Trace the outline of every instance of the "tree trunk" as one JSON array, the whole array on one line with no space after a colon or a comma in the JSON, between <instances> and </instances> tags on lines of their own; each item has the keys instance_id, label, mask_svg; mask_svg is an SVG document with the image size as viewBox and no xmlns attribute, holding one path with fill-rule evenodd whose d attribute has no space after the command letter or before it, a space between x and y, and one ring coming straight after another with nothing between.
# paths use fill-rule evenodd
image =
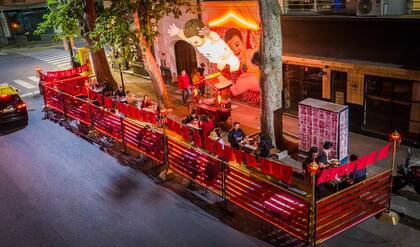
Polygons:
<instances>
[{"instance_id":1,"label":"tree trunk","mask_svg":"<svg viewBox=\"0 0 420 247\"><path fill-rule=\"evenodd\" d=\"M90 52L92 63L93 69L97 77L97 81L113 88L113 89L117 88L117 83L113 77L106 57L104 49L102 48L95 52ZM84 20L86 21L86 25L87 32L83 32L83 24L82 26L82 30L84 38L89 46L93 45L92 44L92 40L88 37L89 32L94 31L95 26L96 14L95 2L92 0L85 0L84 3L85 9L84 14Z\"/></svg>"},{"instance_id":2,"label":"tree trunk","mask_svg":"<svg viewBox=\"0 0 420 247\"><path fill-rule=\"evenodd\" d=\"M276 131L275 122L279 124L278 114L274 114L282 108L282 92L283 88L282 69L282 40L280 16L281 12L280 6L277 0L259 0L259 5L262 27L261 45L260 49L261 53L261 59L260 63L261 73L260 85L261 91L261 114L260 119L261 123L260 130L270 136L273 141L279 147L283 146L281 145L282 138L276 138L276 132L281 134L281 129Z\"/></svg>"},{"instance_id":3,"label":"tree trunk","mask_svg":"<svg viewBox=\"0 0 420 247\"><path fill-rule=\"evenodd\" d=\"M138 34L139 44L138 54L144 64L145 68L149 75L151 79L153 86L155 90L158 101L164 105L168 109L173 108L173 105L171 99L168 94L165 82L164 81L159 67L153 55L149 45L145 39L141 34ZM137 15L137 12L134 13L135 21L136 29L140 29L140 26Z\"/></svg>"}]
</instances>

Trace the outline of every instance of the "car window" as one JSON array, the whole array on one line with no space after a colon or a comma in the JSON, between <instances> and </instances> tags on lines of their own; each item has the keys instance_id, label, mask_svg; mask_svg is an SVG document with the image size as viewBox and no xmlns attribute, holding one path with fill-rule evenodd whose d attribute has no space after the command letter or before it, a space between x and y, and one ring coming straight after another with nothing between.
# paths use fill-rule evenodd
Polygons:
<instances>
[{"instance_id":1,"label":"car window","mask_svg":"<svg viewBox=\"0 0 420 247\"><path fill-rule=\"evenodd\" d=\"M20 100L19 96L15 94L11 95L0 95L0 107L5 107L5 106L17 104Z\"/></svg>"}]
</instances>

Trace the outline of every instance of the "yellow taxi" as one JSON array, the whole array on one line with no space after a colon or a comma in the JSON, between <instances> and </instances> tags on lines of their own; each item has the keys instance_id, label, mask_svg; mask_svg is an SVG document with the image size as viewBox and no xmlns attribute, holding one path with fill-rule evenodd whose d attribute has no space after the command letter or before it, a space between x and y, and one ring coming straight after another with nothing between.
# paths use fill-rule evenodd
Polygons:
<instances>
[{"instance_id":1,"label":"yellow taxi","mask_svg":"<svg viewBox=\"0 0 420 247\"><path fill-rule=\"evenodd\" d=\"M28 122L28 114L26 104L21 98L16 90L12 87L8 85L0 85L0 125L11 122L20 121Z\"/></svg>"}]
</instances>

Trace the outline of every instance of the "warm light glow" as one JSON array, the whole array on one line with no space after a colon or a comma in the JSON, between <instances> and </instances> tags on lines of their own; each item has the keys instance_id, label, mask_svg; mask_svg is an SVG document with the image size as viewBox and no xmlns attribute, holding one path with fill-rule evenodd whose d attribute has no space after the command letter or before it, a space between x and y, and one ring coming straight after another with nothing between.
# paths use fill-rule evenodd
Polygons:
<instances>
[{"instance_id":1,"label":"warm light glow","mask_svg":"<svg viewBox=\"0 0 420 247\"><path fill-rule=\"evenodd\" d=\"M252 20L251 20L241 17L234 12L235 11L230 11L225 15L215 19L209 21L209 25L210 27L217 26L222 26L230 21L232 21L240 27L243 28L255 30L258 30L258 26L256 22Z\"/></svg>"},{"instance_id":2,"label":"warm light glow","mask_svg":"<svg viewBox=\"0 0 420 247\"><path fill-rule=\"evenodd\" d=\"M14 29L18 29L19 28L19 24L15 22L14 21L11 25L12 28Z\"/></svg>"},{"instance_id":3,"label":"warm light glow","mask_svg":"<svg viewBox=\"0 0 420 247\"><path fill-rule=\"evenodd\" d=\"M221 96L219 93L217 96L217 100L218 104L221 104L222 98L221 100Z\"/></svg>"},{"instance_id":4,"label":"warm light glow","mask_svg":"<svg viewBox=\"0 0 420 247\"><path fill-rule=\"evenodd\" d=\"M26 107L26 104L24 103L22 103L18 105L17 108L18 109L22 109Z\"/></svg>"},{"instance_id":5,"label":"warm light glow","mask_svg":"<svg viewBox=\"0 0 420 247\"><path fill-rule=\"evenodd\" d=\"M390 136L390 141L395 142L401 141L401 136L398 132L398 131L395 130Z\"/></svg>"},{"instance_id":6,"label":"warm light glow","mask_svg":"<svg viewBox=\"0 0 420 247\"><path fill-rule=\"evenodd\" d=\"M319 168L318 164L316 162L312 162L309 168L311 173L312 174L316 174L318 172Z\"/></svg>"},{"instance_id":7,"label":"warm light glow","mask_svg":"<svg viewBox=\"0 0 420 247\"><path fill-rule=\"evenodd\" d=\"M196 97L198 96L198 90L199 89L195 88L193 90L193 96Z\"/></svg>"}]
</instances>

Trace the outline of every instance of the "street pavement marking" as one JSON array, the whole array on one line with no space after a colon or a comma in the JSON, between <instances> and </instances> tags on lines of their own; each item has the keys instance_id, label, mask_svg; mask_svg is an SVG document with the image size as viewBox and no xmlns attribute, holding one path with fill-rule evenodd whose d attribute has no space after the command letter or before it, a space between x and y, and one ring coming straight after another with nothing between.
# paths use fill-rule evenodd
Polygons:
<instances>
[{"instance_id":1,"label":"street pavement marking","mask_svg":"<svg viewBox=\"0 0 420 247\"><path fill-rule=\"evenodd\" d=\"M39 78L35 76L31 76L27 78L37 83L39 82Z\"/></svg>"},{"instance_id":2,"label":"street pavement marking","mask_svg":"<svg viewBox=\"0 0 420 247\"><path fill-rule=\"evenodd\" d=\"M30 89L35 88L37 87L25 81L18 79L16 80L14 80L12 81L24 87Z\"/></svg>"},{"instance_id":3,"label":"street pavement marking","mask_svg":"<svg viewBox=\"0 0 420 247\"><path fill-rule=\"evenodd\" d=\"M35 91L33 92L27 93L20 95L22 98L27 97L32 95L36 95L40 93L39 91Z\"/></svg>"},{"instance_id":4,"label":"street pavement marking","mask_svg":"<svg viewBox=\"0 0 420 247\"><path fill-rule=\"evenodd\" d=\"M55 63L56 66L68 66L66 65L70 66L70 61L65 61L67 62Z\"/></svg>"},{"instance_id":5,"label":"street pavement marking","mask_svg":"<svg viewBox=\"0 0 420 247\"><path fill-rule=\"evenodd\" d=\"M6 53L0 52L0 55L8 55Z\"/></svg>"},{"instance_id":6,"label":"street pavement marking","mask_svg":"<svg viewBox=\"0 0 420 247\"><path fill-rule=\"evenodd\" d=\"M52 63L57 62L64 61L68 61L71 59L69 58L55 58L53 59L41 59L44 61Z\"/></svg>"}]
</instances>

